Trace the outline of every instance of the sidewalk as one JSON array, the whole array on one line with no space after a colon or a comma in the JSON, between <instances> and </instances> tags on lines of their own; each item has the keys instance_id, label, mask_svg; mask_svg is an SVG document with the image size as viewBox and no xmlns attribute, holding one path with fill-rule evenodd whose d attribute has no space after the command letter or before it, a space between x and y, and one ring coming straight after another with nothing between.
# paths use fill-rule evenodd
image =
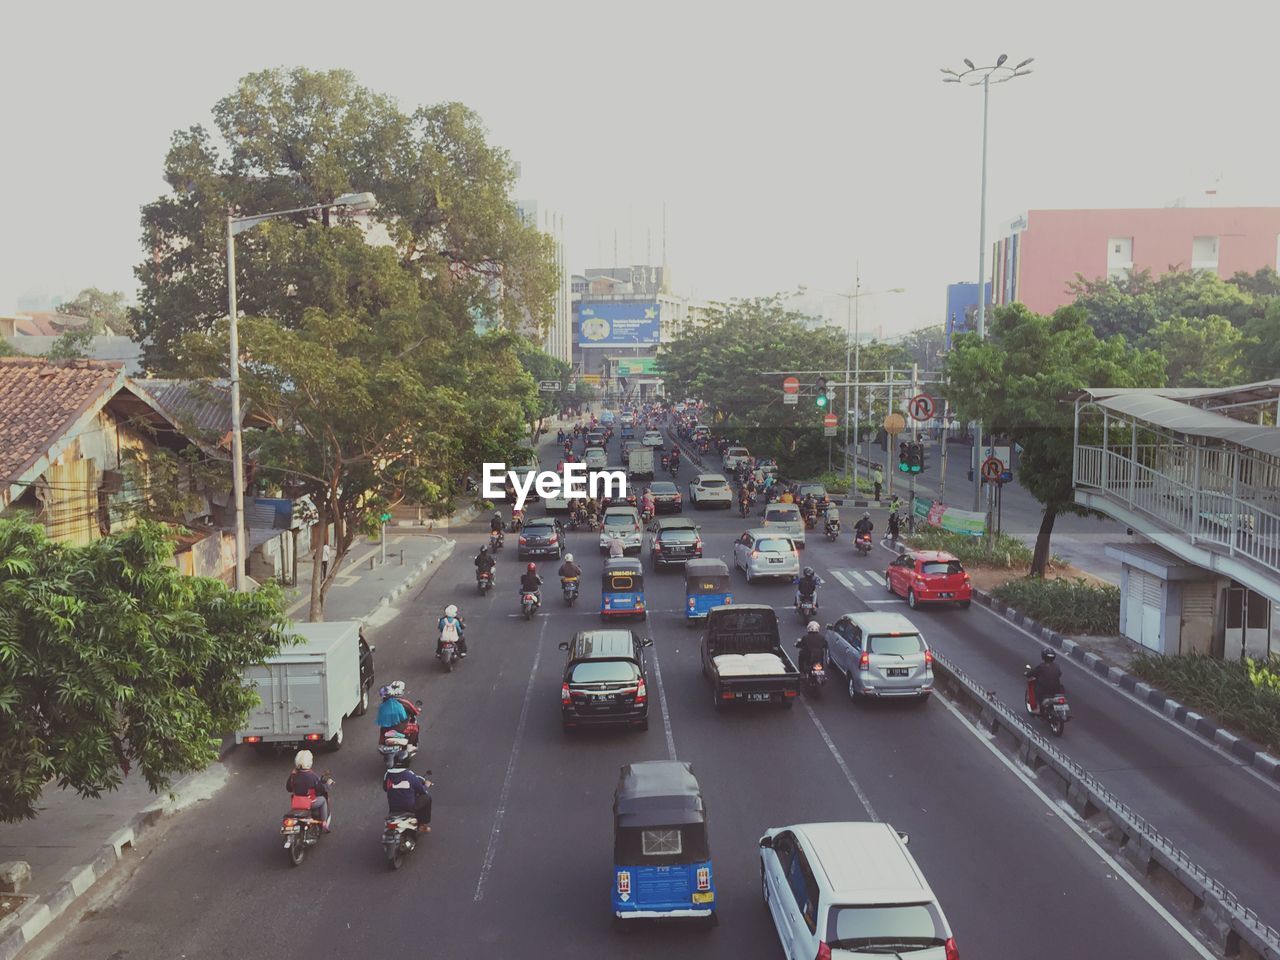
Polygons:
<instances>
[{"instance_id":1,"label":"sidewalk","mask_svg":"<svg viewBox=\"0 0 1280 960\"><path fill-rule=\"evenodd\" d=\"M22 860L31 866L31 882L20 892L30 899L26 905L0 919L0 960L10 960L60 913L114 866L129 845L167 814L211 794L225 781L226 767L216 762L207 770L176 779L169 793L154 795L136 771L126 778L120 789L95 799L82 799L73 792L47 786L38 805L39 815L30 821L0 825L0 862ZM325 620L362 619L375 626L393 618L398 611L391 604L433 570L452 552L454 542L433 534L398 535L388 529L385 566L381 562L381 545L359 541L341 570L325 601ZM311 566L309 558L299 564L299 587L286 589L286 613L296 620L306 620L311 586Z\"/></svg>"}]
</instances>

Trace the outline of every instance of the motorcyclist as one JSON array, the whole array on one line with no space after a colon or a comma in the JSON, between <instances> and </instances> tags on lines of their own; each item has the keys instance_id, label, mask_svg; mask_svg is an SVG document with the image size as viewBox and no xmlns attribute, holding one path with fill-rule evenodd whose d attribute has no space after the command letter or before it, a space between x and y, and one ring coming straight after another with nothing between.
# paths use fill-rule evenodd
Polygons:
<instances>
[{"instance_id":1,"label":"motorcyclist","mask_svg":"<svg viewBox=\"0 0 1280 960\"><path fill-rule=\"evenodd\" d=\"M520 583L521 594L530 593L535 595L537 604L540 605L541 601L541 595L540 588L543 582L537 571L537 563L531 562L527 565L526 572L521 576Z\"/></svg>"},{"instance_id":2,"label":"motorcyclist","mask_svg":"<svg viewBox=\"0 0 1280 960\"><path fill-rule=\"evenodd\" d=\"M467 647L465 637L465 622L459 615L457 605L449 604L444 611L444 615L439 618L438 625L438 637L436 654L438 658L442 650L442 645L447 635L451 636L457 644L460 657L465 658L467 654Z\"/></svg>"},{"instance_id":3,"label":"motorcyclist","mask_svg":"<svg viewBox=\"0 0 1280 960\"><path fill-rule=\"evenodd\" d=\"M641 510L642 516L653 517L655 512L655 502L650 488L646 487L643 492L641 499Z\"/></svg>"},{"instance_id":4,"label":"motorcyclist","mask_svg":"<svg viewBox=\"0 0 1280 960\"><path fill-rule=\"evenodd\" d=\"M811 566L806 566L799 577L795 578L796 592L795 601L797 606L803 598L812 600L816 609L817 605L816 595L818 589L825 582L819 577Z\"/></svg>"},{"instance_id":5,"label":"motorcyclist","mask_svg":"<svg viewBox=\"0 0 1280 960\"><path fill-rule=\"evenodd\" d=\"M490 521L490 527L491 533L502 534L504 527L504 522L500 511L495 511Z\"/></svg>"},{"instance_id":6,"label":"motorcyclist","mask_svg":"<svg viewBox=\"0 0 1280 960\"><path fill-rule=\"evenodd\" d=\"M855 539L864 535L870 535L874 527L869 512L865 512L856 524L854 529Z\"/></svg>"},{"instance_id":7,"label":"motorcyclist","mask_svg":"<svg viewBox=\"0 0 1280 960\"><path fill-rule=\"evenodd\" d=\"M832 533L830 532L839 533L840 523L839 509L833 505L826 510L824 525L825 532Z\"/></svg>"},{"instance_id":8,"label":"motorcyclist","mask_svg":"<svg viewBox=\"0 0 1280 960\"><path fill-rule=\"evenodd\" d=\"M379 707L376 720L380 729L380 743L391 730L406 735L415 746L418 741L418 732L410 729L409 724L415 721L420 713L420 708L407 698L405 682L396 680L380 688L379 692L382 702Z\"/></svg>"},{"instance_id":9,"label":"motorcyclist","mask_svg":"<svg viewBox=\"0 0 1280 960\"><path fill-rule=\"evenodd\" d=\"M489 574L491 584L496 584L496 577L494 573L496 563L486 543L480 547L480 550L474 559L474 564L476 568L476 577L478 581L483 573Z\"/></svg>"},{"instance_id":10,"label":"motorcyclist","mask_svg":"<svg viewBox=\"0 0 1280 960\"><path fill-rule=\"evenodd\" d=\"M405 758L400 765L387 770L384 777L383 786L387 796L389 813L393 815L400 814L411 814L417 818L419 832L430 832L431 806L432 806L429 788L432 784L411 770L408 765L410 760Z\"/></svg>"},{"instance_id":11,"label":"motorcyclist","mask_svg":"<svg viewBox=\"0 0 1280 960\"><path fill-rule=\"evenodd\" d=\"M1056 652L1050 648L1044 648L1041 653L1041 663L1027 672L1027 677L1033 681L1035 701L1032 705L1034 710L1039 711L1046 698L1065 693L1060 667L1056 664Z\"/></svg>"},{"instance_id":12,"label":"motorcyclist","mask_svg":"<svg viewBox=\"0 0 1280 960\"><path fill-rule=\"evenodd\" d=\"M513 506L511 517L510 526L513 531L521 530L523 525L523 510Z\"/></svg>"},{"instance_id":13,"label":"motorcyclist","mask_svg":"<svg viewBox=\"0 0 1280 960\"><path fill-rule=\"evenodd\" d=\"M558 571L558 574L562 581L566 579L575 578L580 579L582 575L581 567L575 561L572 553L566 553L563 562Z\"/></svg>"},{"instance_id":14,"label":"motorcyclist","mask_svg":"<svg viewBox=\"0 0 1280 960\"><path fill-rule=\"evenodd\" d=\"M802 517L804 517L807 526L811 527L816 525L817 507L817 501L812 493L808 493L803 497L800 507Z\"/></svg>"},{"instance_id":15,"label":"motorcyclist","mask_svg":"<svg viewBox=\"0 0 1280 960\"><path fill-rule=\"evenodd\" d=\"M294 797L311 797L311 814L321 821L323 832L330 833L331 816L328 797L328 787L323 777L312 770L313 762L313 753L308 750L299 750L295 756L294 767L286 782L286 788Z\"/></svg>"},{"instance_id":16,"label":"motorcyclist","mask_svg":"<svg viewBox=\"0 0 1280 960\"><path fill-rule=\"evenodd\" d=\"M750 507L751 501L751 495L746 487L740 487L738 493L738 499L740 510L744 516Z\"/></svg>"},{"instance_id":17,"label":"motorcyclist","mask_svg":"<svg viewBox=\"0 0 1280 960\"><path fill-rule=\"evenodd\" d=\"M805 674L813 664L824 662L827 646L825 635L818 621L811 621L807 624L806 632L799 640L797 645L799 649L798 666L801 673Z\"/></svg>"},{"instance_id":18,"label":"motorcyclist","mask_svg":"<svg viewBox=\"0 0 1280 960\"><path fill-rule=\"evenodd\" d=\"M895 510L889 514L888 521L889 535L891 540L895 541L899 538L901 521L900 515Z\"/></svg>"}]
</instances>

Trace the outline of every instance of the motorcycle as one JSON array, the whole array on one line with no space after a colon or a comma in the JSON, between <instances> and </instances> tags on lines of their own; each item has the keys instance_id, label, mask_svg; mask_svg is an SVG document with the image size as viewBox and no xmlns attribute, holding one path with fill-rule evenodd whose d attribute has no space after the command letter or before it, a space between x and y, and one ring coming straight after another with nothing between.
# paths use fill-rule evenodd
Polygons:
<instances>
[{"instance_id":1,"label":"motorcycle","mask_svg":"<svg viewBox=\"0 0 1280 960\"><path fill-rule=\"evenodd\" d=\"M1028 713L1039 716L1047 722L1051 731L1055 737L1062 737L1066 723L1071 719L1069 706L1065 694L1057 694L1046 698L1036 707L1032 707L1035 700L1035 684L1030 675L1032 669L1028 664L1025 668L1028 679L1024 702Z\"/></svg>"},{"instance_id":2,"label":"motorcycle","mask_svg":"<svg viewBox=\"0 0 1280 960\"><path fill-rule=\"evenodd\" d=\"M678 477L679 471L679 461L672 460L669 470L670 475L673 479Z\"/></svg>"},{"instance_id":3,"label":"motorcycle","mask_svg":"<svg viewBox=\"0 0 1280 960\"><path fill-rule=\"evenodd\" d=\"M521 611L524 618L529 621L539 605L537 594L532 592L522 592L521 597Z\"/></svg>"},{"instance_id":4,"label":"motorcycle","mask_svg":"<svg viewBox=\"0 0 1280 960\"><path fill-rule=\"evenodd\" d=\"M816 597L812 596L801 596L796 599L795 605L800 621L806 624L815 619L817 610Z\"/></svg>"},{"instance_id":5,"label":"motorcycle","mask_svg":"<svg viewBox=\"0 0 1280 960\"><path fill-rule=\"evenodd\" d=\"M291 800L291 809L282 818L281 833L284 838L283 846L288 853L292 866L299 866L304 860L307 850L319 842L322 831L322 822L312 814L310 797L293 796ZM321 777L326 786L331 786L335 782L327 772Z\"/></svg>"},{"instance_id":6,"label":"motorcycle","mask_svg":"<svg viewBox=\"0 0 1280 960\"><path fill-rule=\"evenodd\" d=\"M824 532L826 539L830 542L834 542L839 539L840 529L840 522L837 520L828 520L825 525Z\"/></svg>"},{"instance_id":7,"label":"motorcycle","mask_svg":"<svg viewBox=\"0 0 1280 960\"><path fill-rule=\"evenodd\" d=\"M804 524L807 531L812 531L816 529L817 523L817 513L813 509L804 514Z\"/></svg>"},{"instance_id":8,"label":"motorcycle","mask_svg":"<svg viewBox=\"0 0 1280 960\"><path fill-rule=\"evenodd\" d=\"M451 672L454 668L455 663L460 662L460 652L457 641L445 640L439 641L439 649L436 655L437 659L441 662L447 672Z\"/></svg>"},{"instance_id":9,"label":"motorcycle","mask_svg":"<svg viewBox=\"0 0 1280 960\"><path fill-rule=\"evenodd\" d=\"M417 817L411 813L393 813L386 816L381 841L390 869L397 870L402 866L404 858L416 848L421 829ZM432 770L426 770L424 776L430 776ZM428 780L428 787L433 786L432 782Z\"/></svg>"},{"instance_id":10,"label":"motorcycle","mask_svg":"<svg viewBox=\"0 0 1280 960\"><path fill-rule=\"evenodd\" d=\"M483 570L478 572L477 577L477 584L478 592L482 595L486 594L493 586L493 571Z\"/></svg>"},{"instance_id":11,"label":"motorcycle","mask_svg":"<svg viewBox=\"0 0 1280 960\"><path fill-rule=\"evenodd\" d=\"M504 538L502 531L491 531L490 538L490 546L491 552L495 553L502 549Z\"/></svg>"},{"instance_id":12,"label":"motorcycle","mask_svg":"<svg viewBox=\"0 0 1280 960\"><path fill-rule=\"evenodd\" d=\"M510 532L517 533L522 529L522 511L513 511L512 517L509 526Z\"/></svg>"},{"instance_id":13,"label":"motorcycle","mask_svg":"<svg viewBox=\"0 0 1280 960\"><path fill-rule=\"evenodd\" d=\"M820 696L822 688L827 681L827 675L824 663L820 659L808 665L803 674L803 678L811 694L815 696ZM795 645L798 649L801 645L801 641L797 640Z\"/></svg>"},{"instance_id":14,"label":"motorcycle","mask_svg":"<svg viewBox=\"0 0 1280 960\"><path fill-rule=\"evenodd\" d=\"M416 754L418 748L415 742L417 738L418 726L415 722L406 725L406 731L402 733L394 729L386 731L381 737L378 750L382 757L386 770L401 765Z\"/></svg>"},{"instance_id":15,"label":"motorcycle","mask_svg":"<svg viewBox=\"0 0 1280 960\"><path fill-rule=\"evenodd\" d=\"M566 605L571 607L578 596L579 588L579 578L575 577L566 577L561 579L563 594Z\"/></svg>"},{"instance_id":16,"label":"motorcycle","mask_svg":"<svg viewBox=\"0 0 1280 960\"><path fill-rule=\"evenodd\" d=\"M653 517L653 509L646 509L642 511L641 518L642 526L647 527Z\"/></svg>"},{"instance_id":17,"label":"motorcycle","mask_svg":"<svg viewBox=\"0 0 1280 960\"><path fill-rule=\"evenodd\" d=\"M864 556L869 555L872 546L870 533L860 533L855 536L855 547L858 553Z\"/></svg>"}]
</instances>

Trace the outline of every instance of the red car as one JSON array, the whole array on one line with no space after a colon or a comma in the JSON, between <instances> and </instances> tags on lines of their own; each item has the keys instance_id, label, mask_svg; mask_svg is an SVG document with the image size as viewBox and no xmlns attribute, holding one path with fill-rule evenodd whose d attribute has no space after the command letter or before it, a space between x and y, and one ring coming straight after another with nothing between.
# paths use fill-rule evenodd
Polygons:
<instances>
[{"instance_id":1,"label":"red car","mask_svg":"<svg viewBox=\"0 0 1280 960\"><path fill-rule=\"evenodd\" d=\"M906 597L908 605L914 609L921 603L944 602L955 602L962 608L969 608L972 597L972 587L970 578L957 558L945 551L917 551L903 554L889 564L884 575L888 592Z\"/></svg>"}]
</instances>

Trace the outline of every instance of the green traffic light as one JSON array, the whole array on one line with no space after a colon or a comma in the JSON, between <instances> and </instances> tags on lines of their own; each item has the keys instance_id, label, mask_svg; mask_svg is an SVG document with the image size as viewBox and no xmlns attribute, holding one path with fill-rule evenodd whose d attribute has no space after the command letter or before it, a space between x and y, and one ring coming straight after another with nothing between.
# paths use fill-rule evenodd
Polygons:
<instances>
[{"instance_id":1,"label":"green traffic light","mask_svg":"<svg viewBox=\"0 0 1280 960\"><path fill-rule=\"evenodd\" d=\"M826 407L828 402L827 398L824 394L820 394L815 397L816 406L821 409Z\"/></svg>"}]
</instances>

